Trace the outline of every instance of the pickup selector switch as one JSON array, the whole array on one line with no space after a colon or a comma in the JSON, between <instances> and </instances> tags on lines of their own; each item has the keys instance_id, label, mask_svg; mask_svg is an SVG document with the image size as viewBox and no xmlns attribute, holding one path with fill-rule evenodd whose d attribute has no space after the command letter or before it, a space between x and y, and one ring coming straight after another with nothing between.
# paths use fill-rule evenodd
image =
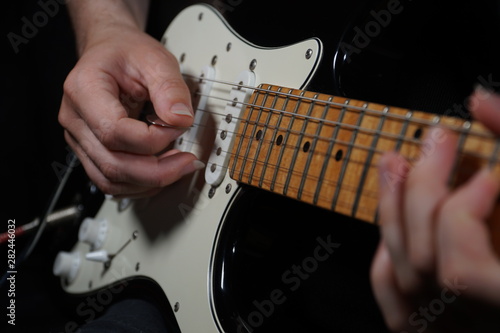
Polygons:
<instances>
[{"instance_id":1,"label":"pickup selector switch","mask_svg":"<svg viewBox=\"0 0 500 333\"><path fill-rule=\"evenodd\" d=\"M79 241L87 243L91 245L91 249L95 251L101 248L105 241L108 229L108 224L107 220L103 219L96 219L87 217L83 221L80 227L78 235Z\"/></svg>"}]
</instances>

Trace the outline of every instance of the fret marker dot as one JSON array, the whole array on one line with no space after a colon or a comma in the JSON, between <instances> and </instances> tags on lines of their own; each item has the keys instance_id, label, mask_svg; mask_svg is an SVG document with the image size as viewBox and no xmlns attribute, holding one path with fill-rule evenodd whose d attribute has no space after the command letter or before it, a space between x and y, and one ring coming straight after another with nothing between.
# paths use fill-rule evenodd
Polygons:
<instances>
[{"instance_id":1,"label":"fret marker dot","mask_svg":"<svg viewBox=\"0 0 500 333\"><path fill-rule=\"evenodd\" d=\"M281 135L280 134L277 138L276 143L277 146L280 146L282 144L283 140L283 136Z\"/></svg>"},{"instance_id":2,"label":"fret marker dot","mask_svg":"<svg viewBox=\"0 0 500 333\"><path fill-rule=\"evenodd\" d=\"M308 152L310 148L310 144L311 145L309 141L307 141L303 146L303 152Z\"/></svg>"},{"instance_id":3,"label":"fret marker dot","mask_svg":"<svg viewBox=\"0 0 500 333\"><path fill-rule=\"evenodd\" d=\"M260 140L262 137L262 130L260 130L256 133L255 138L256 140Z\"/></svg>"},{"instance_id":4,"label":"fret marker dot","mask_svg":"<svg viewBox=\"0 0 500 333\"><path fill-rule=\"evenodd\" d=\"M335 156L335 160L338 161L340 161L342 159L343 155L343 151L340 149L336 152Z\"/></svg>"},{"instance_id":5,"label":"fret marker dot","mask_svg":"<svg viewBox=\"0 0 500 333\"><path fill-rule=\"evenodd\" d=\"M423 129L421 128L417 128L414 133L413 137L415 138L413 139L417 139L417 140L421 138L423 133Z\"/></svg>"}]
</instances>

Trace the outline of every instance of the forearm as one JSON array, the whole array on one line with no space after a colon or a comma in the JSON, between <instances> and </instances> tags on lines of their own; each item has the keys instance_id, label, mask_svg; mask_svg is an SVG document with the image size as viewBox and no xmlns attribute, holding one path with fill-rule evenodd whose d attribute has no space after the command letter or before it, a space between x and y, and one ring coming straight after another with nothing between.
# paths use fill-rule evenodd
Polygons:
<instances>
[{"instance_id":1,"label":"forearm","mask_svg":"<svg viewBox=\"0 0 500 333\"><path fill-rule=\"evenodd\" d=\"M79 53L81 54L93 41L98 40L103 33L110 28L117 27L132 28L144 30L146 23L149 1L144 0L73 0L68 2L68 8L73 24Z\"/></svg>"}]
</instances>

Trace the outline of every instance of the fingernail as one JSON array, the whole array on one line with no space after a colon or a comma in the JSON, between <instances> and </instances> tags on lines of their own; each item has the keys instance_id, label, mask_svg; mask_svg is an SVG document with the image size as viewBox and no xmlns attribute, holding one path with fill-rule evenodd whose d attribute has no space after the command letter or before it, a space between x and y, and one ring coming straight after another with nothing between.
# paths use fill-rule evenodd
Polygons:
<instances>
[{"instance_id":1,"label":"fingernail","mask_svg":"<svg viewBox=\"0 0 500 333\"><path fill-rule=\"evenodd\" d=\"M191 109L192 108L190 108L184 104L180 103L176 103L171 107L170 112L174 114L179 115L193 117L193 113Z\"/></svg>"},{"instance_id":2,"label":"fingernail","mask_svg":"<svg viewBox=\"0 0 500 333\"><path fill-rule=\"evenodd\" d=\"M195 170L200 170L205 168L206 164L203 162L199 160L195 160L194 162L193 160L193 166Z\"/></svg>"},{"instance_id":3,"label":"fingernail","mask_svg":"<svg viewBox=\"0 0 500 333\"><path fill-rule=\"evenodd\" d=\"M199 160L196 160L186 166L185 166L182 172L183 175L187 175L199 170L201 170L205 168L206 164Z\"/></svg>"}]
</instances>

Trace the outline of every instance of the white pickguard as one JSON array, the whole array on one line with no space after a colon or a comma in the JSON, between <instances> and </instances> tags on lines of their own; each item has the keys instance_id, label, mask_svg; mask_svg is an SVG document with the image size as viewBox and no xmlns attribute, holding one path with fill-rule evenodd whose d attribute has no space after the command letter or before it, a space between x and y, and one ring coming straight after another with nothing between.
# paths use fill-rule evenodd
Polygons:
<instances>
[{"instance_id":1,"label":"white pickguard","mask_svg":"<svg viewBox=\"0 0 500 333\"><path fill-rule=\"evenodd\" d=\"M72 294L82 294L96 291L120 280L137 277L148 277L157 282L164 291L175 310L176 319L183 332L220 332L219 326L211 302L211 262L213 250L224 215L239 185L226 174L212 197L208 195L212 187L205 182L205 171L200 171L167 188L156 197L129 202L106 199L96 217L106 219L108 223L108 228L102 249L113 255L125 244L130 241L113 259L107 270L102 263L86 260L85 255L91 250L89 244L78 242L72 251L80 256L80 265L73 281L63 284L66 291ZM268 83L297 88L304 87L317 69L322 51L320 41L314 38L289 46L277 48L262 48L245 41L235 33L211 7L204 5L196 5L187 8L179 14L166 31L164 38L166 46L180 61L182 73L198 76L207 65L215 71L215 80L233 82L241 72L247 71L254 58L257 64L252 71L255 75L255 84ZM219 129L232 87L215 81L204 109L212 112L204 121L204 136L190 146L190 150L206 161L211 152L214 138L220 134Z\"/></svg>"}]
</instances>

